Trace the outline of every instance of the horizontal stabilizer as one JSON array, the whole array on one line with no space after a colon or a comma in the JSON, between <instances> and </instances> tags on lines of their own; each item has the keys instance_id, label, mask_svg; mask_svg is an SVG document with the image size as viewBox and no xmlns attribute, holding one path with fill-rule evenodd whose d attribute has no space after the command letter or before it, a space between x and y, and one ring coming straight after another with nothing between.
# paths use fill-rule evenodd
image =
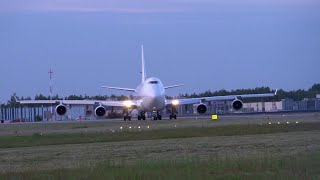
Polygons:
<instances>
[{"instance_id":1,"label":"horizontal stabilizer","mask_svg":"<svg viewBox=\"0 0 320 180\"><path fill-rule=\"evenodd\" d=\"M178 84L180 85L177 85L167 86L163 88L166 89L178 87L185 85L183 84Z\"/></svg>"},{"instance_id":2,"label":"horizontal stabilizer","mask_svg":"<svg viewBox=\"0 0 320 180\"><path fill-rule=\"evenodd\" d=\"M135 92L137 91L135 89L127 88L114 87L102 86L100 87L105 88L111 89L118 90L126 91Z\"/></svg>"}]
</instances>

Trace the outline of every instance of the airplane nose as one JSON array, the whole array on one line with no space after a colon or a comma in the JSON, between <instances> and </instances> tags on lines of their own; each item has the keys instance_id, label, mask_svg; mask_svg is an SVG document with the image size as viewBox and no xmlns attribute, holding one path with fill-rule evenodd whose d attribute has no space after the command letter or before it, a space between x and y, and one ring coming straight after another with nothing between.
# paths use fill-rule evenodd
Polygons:
<instances>
[{"instance_id":1,"label":"airplane nose","mask_svg":"<svg viewBox=\"0 0 320 180\"><path fill-rule=\"evenodd\" d=\"M151 111L155 111L162 110L164 108L165 104L165 100L164 98L160 96L155 96L157 97L148 97L144 98L142 103L143 107Z\"/></svg>"}]
</instances>

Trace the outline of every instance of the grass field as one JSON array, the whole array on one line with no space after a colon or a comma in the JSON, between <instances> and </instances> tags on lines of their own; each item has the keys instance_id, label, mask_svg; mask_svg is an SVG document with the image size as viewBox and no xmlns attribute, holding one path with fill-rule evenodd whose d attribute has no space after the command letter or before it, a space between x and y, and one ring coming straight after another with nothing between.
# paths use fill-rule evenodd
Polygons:
<instances>
[{"instance_id":1,"label":"grass field","mask_svg":"<svg viewBox=\"0 0 320 180\"><path fill-rule=\"evenodd\" d=\"M0 137L0 179L320 179L320 124L316 118L315 121L295 123L297 119L285 119L281 124L273 123L279 120L274 120L271 125L266 121L255 120L257 124L249 124L246 119L242 125L236 123L242 120L235 120L235 125L217 125L210 121L184 121L130 122L126 123L112 122L77 123L19 124L9 125L0 127L5 132ZM12 130L20 132L11 134ZM143 125L144 129L136 128ZM151 129L145 129L148 125ZM288 121L292 123L282 123Z\"/></svg>"},{"instance_id":2,"label":"grass field","mask_svg":"<svg viewBox=\"0 0 320 180\"><path fill-rule=\"evenodd\" d=\"M0 174L1 179L59 179L138 179L143 179L147 180L152 179L181 179L185 180L190 179L288 179L292 180L309 179L320 179L320 153L318 153L300 154L296 156L286 157L274 157L270 156L250 158L217 159L209 158L206 160L200 160L196 158L177 160L139 161L133 164L115 164L111 162L105 162L89 167L69 169L43 170L37 171L28 171L17 173Z\"/></svg>"},{"instance_id":3,"label":"grass field","mask_svg":"<svg viewBox=\"0 0 320 180\"><path fill-rule=\"evenodd\" d=\"M47 135L37 132L30 135L4 136L0 136L0 148L26 147L31 146L57 145L64 144L78 144L82 143L105 142L132 141L146 140L161 139L180 138L199 137L222 136L250 135L255 134L264 134L271 133L292 132L301 131L320 130L320 123L305 123L303 124L291 124L251 125L239 125L229 126L207 127L201 127L179 128L149 130L145 131L137 129L133 130L118 130L113 132L109 131L105 132L90 132L50 134Z\"/></svg>"}]
</instances>

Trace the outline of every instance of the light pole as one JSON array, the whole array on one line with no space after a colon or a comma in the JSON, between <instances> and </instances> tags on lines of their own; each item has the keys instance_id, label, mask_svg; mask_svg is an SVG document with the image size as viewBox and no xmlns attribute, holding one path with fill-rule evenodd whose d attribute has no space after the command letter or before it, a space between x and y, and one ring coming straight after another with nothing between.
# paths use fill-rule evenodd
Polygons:
<instances>
[{"instance_id":1,"label":"light pole","mask_svg":"<svg viewBox=\"0 0 320 180\"><path fill-rule=\"evenodd\" d=\"M50 95L50 100L52 100L52 77L53 71L51 69L51 67L48 73L49 73L49 80L50 90L50 94L49 97ZM53 113L53 107L51 103L50 112L50 121L52 121Z\"/></svg>"}]
</instances>

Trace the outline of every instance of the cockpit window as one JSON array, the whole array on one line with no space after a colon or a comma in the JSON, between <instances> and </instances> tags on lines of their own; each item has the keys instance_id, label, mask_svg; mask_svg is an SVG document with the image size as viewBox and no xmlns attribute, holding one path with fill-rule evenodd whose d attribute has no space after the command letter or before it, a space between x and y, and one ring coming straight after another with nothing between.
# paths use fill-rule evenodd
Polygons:
<instances>
[{"instance_id":1,"label":"cockpit window","mask_svg":"<svg viewBox=\"0 0 320 180\"><path fill-rule=\"evenodd\" d=\"M149 81L149 84L158 84L158 81Z\"/></svg>"}]
</instances>

